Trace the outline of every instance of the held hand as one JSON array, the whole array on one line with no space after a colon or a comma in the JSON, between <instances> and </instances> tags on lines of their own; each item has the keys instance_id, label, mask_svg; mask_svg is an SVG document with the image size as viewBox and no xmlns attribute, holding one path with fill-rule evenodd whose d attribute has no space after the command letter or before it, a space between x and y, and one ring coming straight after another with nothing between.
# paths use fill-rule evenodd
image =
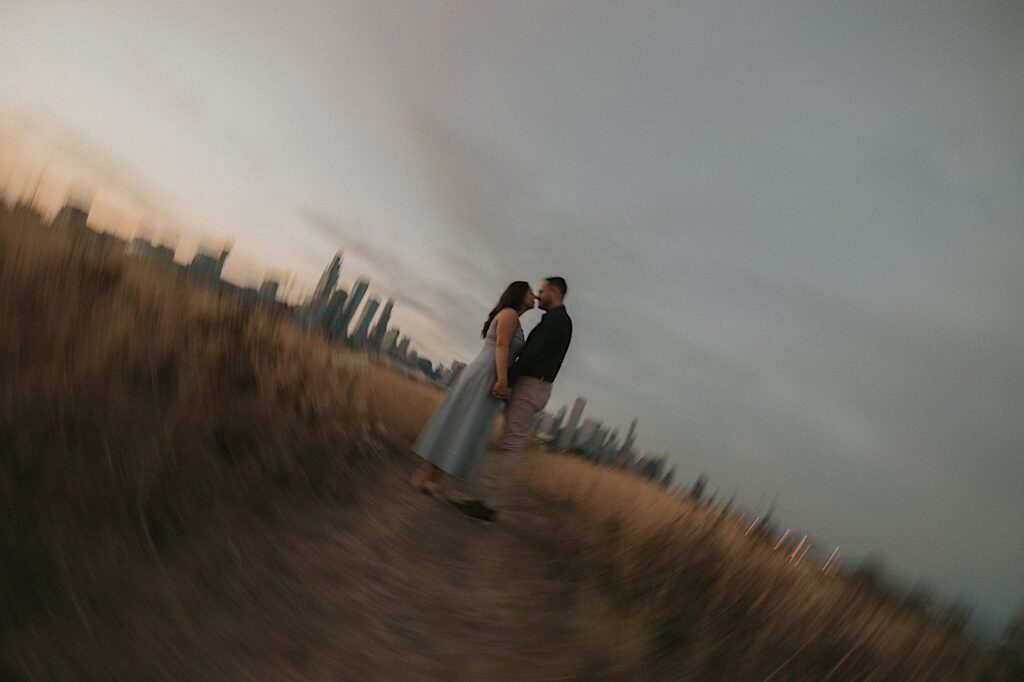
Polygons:
<instances>
[{"instance_id":1,"label":"held hand","mask_svg":"<svg viewBox=\"0 0 1024 682\"><path fill-rule=\"evenodd\" d=\"M510 392L507 382L502 382L500 380L494 384L491 390L491 395L500 400L507 400L509 396Z\"/></svg>"}]
</instances>

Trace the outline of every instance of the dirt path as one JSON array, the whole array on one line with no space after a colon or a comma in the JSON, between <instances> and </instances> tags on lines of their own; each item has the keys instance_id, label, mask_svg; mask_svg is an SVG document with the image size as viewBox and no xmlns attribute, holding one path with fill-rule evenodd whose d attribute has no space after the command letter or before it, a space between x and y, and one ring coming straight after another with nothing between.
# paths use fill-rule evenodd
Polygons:
<instances>
[{"instance_id":1,"label":"dirt path","mask_svg":"<svg viewBox=\"0 0 1024 682\"><path fill-rule=\"evenodd\" d=\"M58 636L50 659L24 658L17 665L28 675L46 677L212 679L569 679L588 664L576 640L573 612L578 586L552 575L542 550L532 539L545 520L542 508L523 500L495 525L463 517L455 508L414 490L406 482L407 468L392 464L379 474L362 502L352 506L307 503L287 506L272 524L241 514L220 519L207 534L133 578L118 603L83 611L83 619Z\"/></svg>"}]
</instances>

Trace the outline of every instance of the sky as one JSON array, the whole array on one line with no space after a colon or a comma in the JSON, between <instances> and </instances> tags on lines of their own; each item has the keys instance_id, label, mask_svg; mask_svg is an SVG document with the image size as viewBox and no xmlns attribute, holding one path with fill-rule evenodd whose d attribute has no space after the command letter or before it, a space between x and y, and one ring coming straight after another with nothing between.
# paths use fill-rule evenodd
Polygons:
<instances>
[{"instance_id":1,"label":"sky","mask_svg":"<svg viewBox=\"0 0 1024 682\"><path fill-rule=\"evenodd\" d=\"M397 295L393 321L427 354L446 363L477 354L480 323L507 282L561 274L568 280L574 339L549 408L586 396L586 413L623 430L638 415L640 448L668 452L683 484L706 472L714 489L759 512L778 493L777 519L811 534L826 554L838 544L847 563L877 552L892 573L975 603L982 628L999 627L1024 600L1024 305L1024 5L1014 2L591 2L69 3L0 1L0 173L39 173L53 193L88 186L120 229L176 236L184 247L198 239L235 240L225 276L257 282L267 270L289 273L293 298L309 291L337 248L345 248L342 285L366 275L378 296Z\"/></svg>"}]
</instances>

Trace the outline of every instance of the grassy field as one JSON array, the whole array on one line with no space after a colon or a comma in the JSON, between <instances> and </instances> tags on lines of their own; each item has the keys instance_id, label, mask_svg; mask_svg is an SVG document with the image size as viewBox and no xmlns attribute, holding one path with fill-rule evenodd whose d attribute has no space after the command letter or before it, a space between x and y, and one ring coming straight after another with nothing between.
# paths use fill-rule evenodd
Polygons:
<instances>
[{"instance_id":1,"label":"grassy field","mask_svg":"<svg viewBox=\"0 0 1024 682\"><path fill-rule=\"evenodd\" d=\"M733 519L637 478L566 456L534 450L522 468L511 511L496 526L482 525L415 491L406 482L415 462L408 448L442 394L304 332L287 319L53 229L28 212L0 212L0 554L0 677L7 679L636 679L917 680L1012 679L1019 669L998 667L945 615L905 607L845 577L790 565L764 541L744 535ZM452 482L450 495L468 492L464 483Z\"/></svg>"}]
</instances>

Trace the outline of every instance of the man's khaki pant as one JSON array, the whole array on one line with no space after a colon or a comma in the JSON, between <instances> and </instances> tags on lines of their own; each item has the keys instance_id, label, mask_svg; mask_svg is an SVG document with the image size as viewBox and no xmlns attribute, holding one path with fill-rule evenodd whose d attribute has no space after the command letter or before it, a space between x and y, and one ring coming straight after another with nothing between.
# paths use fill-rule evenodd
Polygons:
<instances>
[{"instance_id":1,"label":"man's khaki pant","mask_svg":"<svg viewBox=\"0 0 1024 682\"><path fill-rule=\"evenodd\" d=\"M531 377L521 377L516 382L505 408L505 426L497 450L490 485L484 497L485 504L494 509L503 508L507 501L508 491L521 457L533 419L546 406L551 394L553 384Z\"/></svg>"}]
</instances>

